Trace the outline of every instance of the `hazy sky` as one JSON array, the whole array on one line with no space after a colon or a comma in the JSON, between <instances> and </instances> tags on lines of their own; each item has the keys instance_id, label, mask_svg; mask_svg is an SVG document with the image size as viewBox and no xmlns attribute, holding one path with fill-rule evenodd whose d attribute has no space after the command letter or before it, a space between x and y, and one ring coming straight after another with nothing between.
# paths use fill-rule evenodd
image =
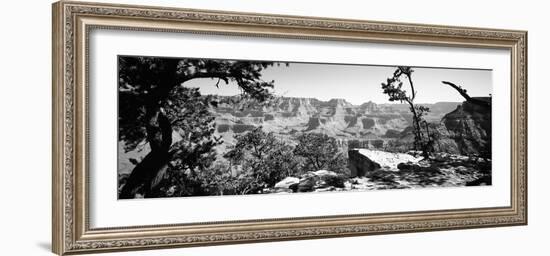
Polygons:
<instances>
[{"instance_id":1,"label":"hazy sky","mask_svg":"<svg viewBox=\"0 0 550 256\"><path fill-rule=\"evenodd\" d=\"M355 105L370 101L378 103L388 103L388 96L384 94L381 88L381 82L385 82L388 77L392 76L397 67L385 66L355 65L321 64L314 63L290 63L289 66L283 65L270 67L264 70L262 77L265 81L275 80L274 93L279 96L316 98L322 100L328 100L334 98L342 98ZM412 77L417 93L415 103L431 103L443 101L460 102L464 100L454 89L440 82L444 80L452 82L465 88L470 96L488 96L492 91L492 72L488 70L456 69L439 68L414 68ZM215 87L217 80L207 79L195 79L184 84L189 87L200 87L202 94L235 95L241 93L236 85L232 83L228 85L221 81L219 89ZM410 89L409 83L404 82L404 89ZM404 76L402 81L406 81Z\"/></svg>"}]
</instances>

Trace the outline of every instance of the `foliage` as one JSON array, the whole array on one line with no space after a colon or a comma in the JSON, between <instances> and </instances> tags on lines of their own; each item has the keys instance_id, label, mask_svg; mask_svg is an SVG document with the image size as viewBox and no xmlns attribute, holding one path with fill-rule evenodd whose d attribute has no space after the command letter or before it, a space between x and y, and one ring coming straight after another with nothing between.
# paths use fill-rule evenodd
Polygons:
<instances>
[{"instance_id":1,"label":"foliage","mask_svg":"<svg viewBox=\"0 0 550 256\"><path fill-rule=\"evenodd\" d=\"M240 166L243 169L238 173L236 182L240 185L234 186L236 193L243 194L252 193L256 192L265 187L272 187L277 182L286 177L294 175L299 169L299 163L292 154L292 147L276 137L273 133L265 133L260 126L251 131L241 135L236 135L236 144L223 156L231 162L231 164Z\"/></svg>"},{"instance_id":2,"label":"foliage","mask_svg":"<svg viewBox=\"0 0 550 256\"><path fill-rule=\"evenodd\" d=\"M155 192L163 196L175 196L200 195L206 193L202 190L201 181L196 179L196 173L208 168L216 158L215 146L222 143L221 139L214 135L215 128L214 119L209 113L209 106L210 102L207 97L202 97L197 88L190 88L179 86L172 90L161 108L167 118L170 122L172 131L176 133L180 139L171 145L168 153L169 161L168 167L162 181L158 185Z\"/></svg>"},{"instance_id":3,"label":"foliage","mask_svg":"<svg viewBox=\"0 0 550 256\"><path fill-rule=\"evenodd\" d=\"M146 133L147 113L159 108L174 96L173 90L191 79L206 78L218 79L214 86L220 87L220 82L224 80L225 84L236 83L245 96L261 102L270 99L272 95L269 89L273 87L274 81L261 81L261 74L264 69L274 64L270 62L248 61L197 59L189 59L122 56L119 59L119 140L124 141L126 150L130 151L145 139ZM210 104L215 105L218 103L212 100Z\"/></svg>"},{"instance_id":4,"label":"foliage","mask_svg":"<svg viewBox=\"0 0 550 256\"><path fill-rule=\"evenodd\" d=\"M177 160L173 161L157 192L160 196L173 196L177 197L190 196L236 194L252 194L259 193L265 188L271 188L278 182L287 177L300 176L310 171L327 170L334 171L340 175L334 176L328 175L323 178L328 186L343 187L344 181L349 175L346 158L339 152L335 139L323 134L312 133L299 135L299 144L295 147L278 138L274 134L263 131L262 127L258 127L248 133L235 135L236 142L224 156L227 161L217 160L194 169L186 168Z\"/></svg>"},{"instance_id":5,"label":"foliage","mask_svg":"<svg viewBox=\"0 0 550 256\"><path fill-rule=\"evenodd\" d=\"M178 133L182 139L172 144L170 152L172 159L172 165L175 169L192 171L201 170L210 165L216 158L214 147L222 143L221 139L214 136L215 128L214 117L210 116L209 108L210 100L206 97L202 97L197 88L188 88L179 86L170 92L170 95L164 105L166 109L166 115L171 122L172 129Z\"/></svg>"},{"instance_id":6,"label":"foliage","mask_svg":"<svg viewBox=\"0 0 550 256\"><path fill-rule=\"evenodd\" d=\"M138 163L125 184L124 197L131 197L140 186L147 188L157 186L156 190L171 195L184 195L188 193L203 193L203 187L195 172L207 170L215 159L214 147L222 141L214 136L215 127L208 108L217 106L218 102L212 96L202 96L197 88L188 88L183 85L191 79L206 78L217 79L215 86L219 87L221 82L236 84L244 94L242 98L261 102L269 100L272 96L270 90L273 86L273 81L266 82L261 79L262 70L274 64L270 62L165 58L122 56L119 59L119 82L118 86L119 96L119 140L125 142L125 151L130 151L143 144L149 143L151 151L147 157L148 161ZM178 133L180 140L172 143L172 132ZM152 184L160 180L160 185Z\"/></svg>"},{"instance_id":7,"label":"foliage","mask_svg":"<svg viewBox=\"0 0 550 256\"><path fill-rule=\"evenodd\" d=\"M216 163L199 173L197 179L201 181L203 190L207 193L211 195L222 195L226 193L230 193L231 194L234 190L235 178L232 174L232 171L229 165L225 162L216 162Z\"/></svg>"},{"instance_id":8,"label":"foliage","mask_svg":"<svg viewBox=\"0 0 550 256\"><path fill-rule=\"evenodd\" d=\"M310 171L327 170L339 173L346 173L348 172L346 159L339 150L336 139L328 136L329 135L318 133L304 133L297 137L298 144L294 150L294 154L305 159L304 171Z\"/></svg>"}]
</instances>

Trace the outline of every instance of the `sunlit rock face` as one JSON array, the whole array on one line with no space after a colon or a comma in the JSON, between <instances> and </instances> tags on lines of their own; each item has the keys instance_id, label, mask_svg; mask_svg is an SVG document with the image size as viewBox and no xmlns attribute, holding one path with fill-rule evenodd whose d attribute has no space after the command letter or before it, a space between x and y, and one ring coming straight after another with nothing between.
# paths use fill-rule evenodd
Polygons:
<instances>
[{"instance_id":1,"label":"sunlit rock face","mask_svg":"<svg viewBox=\"0 0 550 256\"><path fill-rule=\"evenodd\" d=\"M306 132L323 133L335 138L344 145L351 140L358 140L362 147L368 147L383 140L393 139L403 130L411 124L412 117L407 104L379 104L368 102L358 105L352 104L343 99L333 99L326 101L310 98L300 98L286 97L278 98L270 104L245 103L228 96L215 96L221 104L210 110L215 117L217 135L221 136L225 142L233 143L234 135L244 133L251 130L255 127L261 126L265 132L273 132L283 138L290 138L295 135ZM433 104L422 104L432 109L426 119L432 122L439 122L444 115L454 110L461 103L451 102L442 102Z\"/></svg>"},{"instance_id":2,"label":"sunlit rock face","mask_svg":"<svg viewBox=\"0 0 550 256\"><path fill-rule=\"evenodd\" d=\"M348 166L351 172L351 177L362 177L372 172L381 168L392 171L398 171L398 165L402 163L418 163L422 158L412 156L412 155L401 153L392 153L383 151L363 149L353 149L348 151Z\"/></svg>"}]
</instances>

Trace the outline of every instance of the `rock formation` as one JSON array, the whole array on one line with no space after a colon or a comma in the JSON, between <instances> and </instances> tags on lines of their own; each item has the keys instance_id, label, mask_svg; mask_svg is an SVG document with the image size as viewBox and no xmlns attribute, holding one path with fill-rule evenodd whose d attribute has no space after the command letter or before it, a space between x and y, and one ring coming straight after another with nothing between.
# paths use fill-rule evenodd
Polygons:
<instances>
[{"instance_id":1,"label":"rock formation","mask_svg":"<svg viewBox=\"0 0 550 256\"><path fill-rule=\"evenodd\" d=\"M383 151L362 149L353 149L348 151L349 160L348 161L349 167L351 171L351 177L362 177L382 167L383 167L389 170L398 170L398 165L402 163L415 163L419 162L422 158L413 156L408 154L400 153L392 153Z\"/></svg>"},{"instance_id":2,"label":"rock formation","mask_svg":"<svg viewBox=\"0 0 550 256\"><path fill-rule=\"evenodd\" d=\"M274 188L279 189L290 189L290 187L294 185L299 183L300 179L295 177L286 177L286 178L280 181L274 185Z\"/></svg>"},{"instance_id":3,"label":"rock formation","mask_svg":"<svg viewBox=\"0 0 550 256\"><path fill-rule=\"evenodd\" d=\"M462 105L458 106L456 110L444 116L441 122L442 129L440 131L444 137L453 140L456 144L457 153L464 155L475 155L490 156L492 151L491 148L491 133L492 129L491 124L491 108L483 105L474 104L469 101L465 101ZM474 98L481 101L490 101L490 98Z\"/></svg>"},{"instance_id":4,"label":"rock formation","mask_svg":"<svg viewBox=\"0 0 550 256\"><path fill-rule=\"evenodd\" d=\"M331 171L323 170L312 172L307 172L303 174L299 177L287 177L282 180L276 184L273 188L264 189L263 193L281 193L304 192L310 192L314 191L316 192L329 191L341 189L345 188L345 178L344 176Z\"/></svg>"},{"instance_id":5,"label":"rock formation","mask_svg":"<svg viewBox=\"0 0 550 256\"><path fill-rule=\"evenodd\" d=\"M464 101L464 102L442 117L440 121L436 123L430 123L430 131L436 133L437 139L434 146L436 152L441 152L464 155L473 155L491 158L491 108L486 105L475 104L470 101ZM408 127L402 131L398 137L397 145L393 149L404 151L412 145L414 139L412 133L411 127ZM489 97L471 97L477 101L490 101Z\"/></svg>"},{"instance_id":6,"label":"rock formation","mask_svg":"<svg viewBox=\"0 0 550 256\"><path fill-rule=\"evenodd\" d=\"M348 151L348 167L351 173L351 177L362 177L366 175L366 173L377 169L381 167L379 164L371 160L367 157L359 152L356 148Z\"/></svg>"},{"instance_id":7,"label":"rock formation","mask_svg":"<svg viewBox=\"0 0 550 256\"><path fill-rule=\"evenodd\" d=\"M411 124L411 114L406 104L379 104L368 102L358 105L354 105L343 99L333 99L326 101L310 98L298 98L284 97L278 98L270 104L262 105L251 102L246 103L229 96L214 96L219 102L218 106L211 109L216 121L216 133L223 138L225 142L232 143L234 135L246 132L258 126L262 126L264 131L273 132L279 137L290 138L294 135L304 132L314 132L323 133L335 138L342 142L342 149L347 150L347 141L354 140L367 147L373 147L380 144L378 140L386 140L393 139L397 131L401 131ZM444 115L457 107L460 103L443 102L432 104L423 104L433 110L425 119L439 122Z\"/></svg>"}]
</instances>

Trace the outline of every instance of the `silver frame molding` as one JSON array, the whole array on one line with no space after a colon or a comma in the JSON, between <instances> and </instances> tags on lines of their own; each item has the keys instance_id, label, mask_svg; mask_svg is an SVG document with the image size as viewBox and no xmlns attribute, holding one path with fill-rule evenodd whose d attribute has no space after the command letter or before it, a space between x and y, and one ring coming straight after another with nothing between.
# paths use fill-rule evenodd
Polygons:
<instances>
[{"instance_id":1,"label":"silver frame molding","mask_svg":"<svg viewBox=\"0 0 550 256\"><path fill-rule=\"evenodd\" d=\"M52 250L59 255L77 253L225 244L351 236L518 225L527 225L527 31L520 31L352 20L199 10L62 1L53 4L53 85L52 89L53 105L52 163L53 173L53 235ZM511 51L511 195L511 206L504 207L350 215L238 221L192 224L178 224L137 227L120 227L105 229L91 229L89 223L87 180L88 174L88 33L94 29L106 29L219 34L274 38L294 38L425 45L507 49Z\"/></svg>"}]
</instances>

